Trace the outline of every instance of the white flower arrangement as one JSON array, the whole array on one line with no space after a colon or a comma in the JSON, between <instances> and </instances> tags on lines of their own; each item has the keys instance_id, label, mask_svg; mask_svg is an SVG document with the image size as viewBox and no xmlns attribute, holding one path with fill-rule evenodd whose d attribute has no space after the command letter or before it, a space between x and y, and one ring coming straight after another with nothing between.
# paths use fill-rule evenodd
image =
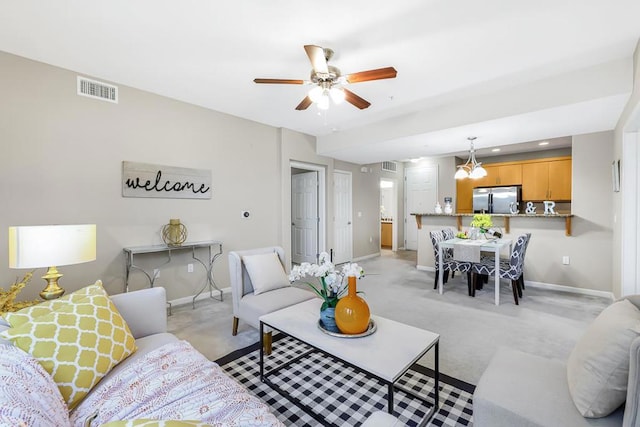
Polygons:
<instances>
[{"instance_id":1,"label":"white flower arrangement","mask_svg":"<svg viewBox=\"0 0 640 427\"><path fill-rule=\"evenodd\" d=\"M352 276L359 278L364 277L364 270L355 263L348 263L343 266L341 272L337 271L333 263L331 263L328 253L322 252L319 256L318 264L313 264L305 262L292 268L289 279L292 282L298 281L308 276L315 277L319 279L321 287L318 287L309 282L305 282L318 296L324 300L322 309L329 307L335 307L339 298L344 295L347 289L345 277Z\"/></svg>"}]
</instances>

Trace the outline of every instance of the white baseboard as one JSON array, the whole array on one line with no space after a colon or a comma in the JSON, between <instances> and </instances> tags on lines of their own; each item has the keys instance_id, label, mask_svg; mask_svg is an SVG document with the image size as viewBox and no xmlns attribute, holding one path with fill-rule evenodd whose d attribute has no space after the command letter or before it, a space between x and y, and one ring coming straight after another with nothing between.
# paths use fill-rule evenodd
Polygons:
<instances>
[{"instance_id":1,"label":"white baseboard","mask_svg":"<svg viewBox=\"0 0 640 427\"><path fill-rule=\"evenodd\" d=\"M612 292L581 288L563 285L553 284L543 282L525 281L525 290L527 286L528 287L553 290L561 292L566 292L579 294L599 297L606 298L610 299L612 301L616 300Z\"/></svg>"},{"instance_id":2,"label":"white baseboard","mask_svg":"<svg viewBox=\"0 0 640 427\"><path fill-rule=\"evenodd\" d=\"M359 257L353 259L354 262L362 261L365 260L381 256L381 253L379 252L376 253Z\"/></svg>"},{"instance_id":3,"label":"white baseboard","mask_svg":"<svg viewBox=\"0 0 640 427\"><path fill-rule=\"evenodd\" d=\"M190 296L183 297L168 301L172 307L180 306L181 305L192 304L194 295ZM204 300L205 299L209 299L210 295L206 288L196 299L196 301ZM224 294L229 294L231 291L231 287L221 289ZM213 295L216 297L219 295L214 289Z\"/></svg>"},{"instance_id":4,"label":"white baseboard","mask_svg":"<svg viewBox=\"0 0 640 427\"><path fill-rule=\"evenodd\" d=\"M525 288L529 286L533 288L553 290L555 291L564 292L607 298L614 302L615 299L614 294L611 292L574 287L570 286L547 283L543 282L525 281ZM435 267L429 266L417 265L417 269L421 271L426 271L435 272Z\"/></svg>"}]
</instances>

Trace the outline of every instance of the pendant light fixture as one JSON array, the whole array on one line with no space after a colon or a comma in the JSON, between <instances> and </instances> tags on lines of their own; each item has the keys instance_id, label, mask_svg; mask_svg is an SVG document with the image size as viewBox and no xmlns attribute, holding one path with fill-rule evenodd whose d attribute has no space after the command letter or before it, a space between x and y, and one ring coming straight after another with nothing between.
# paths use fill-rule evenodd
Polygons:
<instances>
[{"instance_id":1,"label":"pendant light fixture","mask_svg":"<svg viewBox=\"0 0 640 427\"><path fill-rule=\"evenodd\" d=\"M477 137L470 137L466 138L470 141L470 148L469 157L465 164L458 166L458 169L454 176L455 179L462 179L467 178L478 179L486 176L487 172L476 159L475 156L474 141Z\"/></svg>"}]
</instances>

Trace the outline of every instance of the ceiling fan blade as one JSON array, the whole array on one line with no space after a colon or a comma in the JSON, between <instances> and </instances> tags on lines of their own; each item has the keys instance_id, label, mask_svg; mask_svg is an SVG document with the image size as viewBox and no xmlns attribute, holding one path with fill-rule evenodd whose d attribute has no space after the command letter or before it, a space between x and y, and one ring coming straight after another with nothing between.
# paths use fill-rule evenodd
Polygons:
<instances>
[{"instance_id":1,"label":"ceiling fan blade","mask_svg":"<svg viewBox=\"0 0 640 427\"><path fill-rule=\"evenodd\" d=\"M261 78L258 78L254 79L255 84L256 83L263 84L295 84L300 85L304 84L304 80L286 79L279 79Z\"/></svg>"},{"instance_id":2,"label":"ceiling fan blade","mask_svg":"<svg viewBox=\"0 0 640 427\"><path fill-rule=\"evenodd\" d=\"M364 109L368 108L371 104L367 101L354 93L344 88L343 89L343 90L345 94L345 100L361 110Z\"/></svg>"},{"instance_id":3,"label":"ceiling fan blade","mask_svg":"<svg viewBox=\"0 0 640 427\"><path fill-rule=\"evenodd\" d=\"M298 105L295 109L298 110L306 110L312 103L312 101L307 95Z\"/></svg>"},{"instance_id":4,"label":"ceiling fan blade","mask_svg":"<svg viewBox=\"0 0 640 427\"><path fill-rule=\"evenodd\" d=\"M314 71L318 73L328 73L328 67L323 47L312 45L305 45L304 48L309 58L312 65Z\"/></svg>"},{"instance_id":5,"label":"ceiling fan blade","mask_svg":"<svg viewBox=\"0 0 640 427\"><path fill-rule=\"evenodd\" d=\"M387 67L383 68L365 71L353 73L346 76L346 80L350 83L355 83L373 80L385 79L390 78L395 78L398 72L392 67Z\"/></svg>"}]
</instances>

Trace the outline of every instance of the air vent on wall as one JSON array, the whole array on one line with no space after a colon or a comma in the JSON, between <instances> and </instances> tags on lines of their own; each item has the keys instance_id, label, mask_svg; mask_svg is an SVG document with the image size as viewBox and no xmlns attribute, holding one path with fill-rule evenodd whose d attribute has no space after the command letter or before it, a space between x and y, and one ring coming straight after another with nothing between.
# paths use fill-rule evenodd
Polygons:
<instances>
[{"instance_id":1,"label":"air vent on wall","mask_svg":"<svg viewBox=\"0 0 640 427\"><path fill-rule=\"evenodd\" d=\"M397 172L397 163L392 161L385 161L383 162L382 163L382 169L383 171L394 172L394 173Z\"/></svg>"},{"instance_id":2,"label":"air vent on wall","mask_svg":"<svg viewBox=\"0 0 640 427\"><path fill-rule=\"evenodd\" d=\"M83 96L110 102L114 103L118 103L118 90L117 86L112 85L102 82L97 81L81 76L77 76L77 94Z\"/></svg>"}]
</instances>

